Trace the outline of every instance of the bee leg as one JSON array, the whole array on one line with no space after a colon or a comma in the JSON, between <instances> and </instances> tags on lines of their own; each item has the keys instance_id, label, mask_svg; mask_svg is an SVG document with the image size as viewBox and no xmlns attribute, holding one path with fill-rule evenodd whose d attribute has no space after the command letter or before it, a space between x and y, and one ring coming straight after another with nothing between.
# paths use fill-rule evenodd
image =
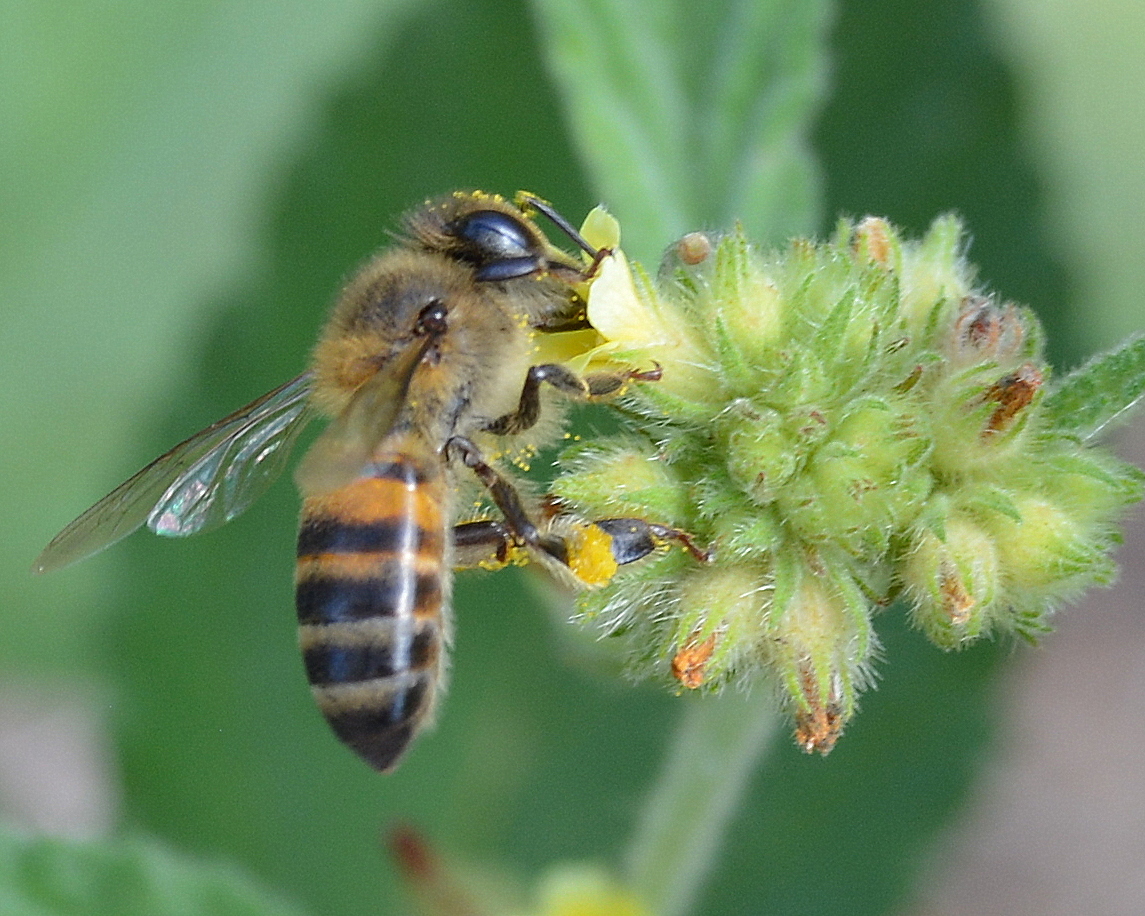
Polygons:
<instances>
[{"instance_id":1,"label":"bee leg","mask_svg":"<svg viewBox=\"0 0 1145 916\"><path fill-rule=\"evenodd\" d=\"M487 423L483 430L500 435L513 435L530 428L537 422L540 412L540 385L546 383L573 397L585 399L603 398L615 394L630 381L658 381L662 373L659 364L650 370L625 370L608 373L598 373L582 377L560 364L542 364L529 368L517 408L513 411Z\"/></svg>"},{"instance_id":2,"label":"bee leg","mask_svg":"<svg viewBox=\"0 0 1145 916\"><path fill-rule=\"evenodd\" d=\"M453 564L455 569L485 568L490 569L500 569L512 562L517 551L514 537L506 523L492 519L485 519L456 524L453 529Z\"/></svg>"},{"instance_id":3,"label":"bee leg","mask_svg":"<svg viewBox=\"0 0 1145 916\"><path fill-rule=\"evenodd\" d=\"M569 556L567 565L579 582L588 587L603 586L610 582L620 567L637 562L661 550L670 541L676 541L690 551L695 558L702 562L708 562L709 554L699 549L687 534L681 530L630 517L609 518L587 521L568 515L554 519L555 528L566 536Z\"/></svg>"},{"instance_id":4,"label":"bee leg","mask_svg":"<svg viewBox=\"0 0 1145 916\"><path fill-rule=\"evenodd\" d=\"M590 524L600 528L610 539L610 548L615 562L622 566L643 559L667 542L676 542L700 563L708 563L711 558L710 551L700 548L688 533L681 529L649 522L638 518L619 517L593 520Z\"/></svg>"},{"instance_id":5,"label":"bee leg","mask_svg":"<svg viewBox=\"0 0 1145 916\"><path fill-rule=\"evenodd\" d=\"M699 562L707 563L711 554L697 546L687 533L679 529L631 517L604 518L588 522L565 514L552 516L548 521L560 531L567 559L562 561L584 585L604 585L620 567L640 561L655 553L671 541L677 543ZM458 524L453 528L454 554L453 564L456 569L482 568L499 569L513 563L524 563L529 557L506 523L492 519L486 519Z\"/></svg>"},{"instance_id":6,"label":"bee leg","mask_svg":"<svg viewBox=\"0 0 1145 916\"><path fill-rule=\"evenodd\" d=\"M626 370L604 373L596 373L583 377L589 389L588 396L593 399L607 397L617 393L629 382L652 382L659 381L662 376L662 368L658 363L654 363L654 367L649 370Z\"/></svg>"},{"instance_id":7,"label":"bee leg","mask_svg":"<svg viewBox=\"0 0 1145 916\"><path fill-rule=\"evenodd\" d=\"M454 557L453 564L455 569L483 568L488 569L500 569L514 562L523 563L528 559L528 554L507 524L492 518L456 524L453 530ZM573 533L587 533L594 526L606 535L604 542L613 565L617 567L640 560L654 552L662 542L651 530L655 527L636 519L605 519L592 523L577 521L561 526L566 530L562 536L552 535L554 543L559 540L563 546L563 557L555 557L551 549L546 550L546 555L559 559L565 567L577 565L579 550L570 541L584 540Z\"/></svg>"},{"instance_id":8,"label":"bee leg","mask_svg":"<svg viewBox=\"0 0 1145 916\"><path fill-rule=\"evenodd\" d=\"M460 568L479 566L503 566L512 560L514 548L521 546L541 552L569 568L579 568L582 557L571 541L584 542L585 538L568 537L541 530L529 516L516 490L510 482L484 460L477 446L466 437L456 436L446 442L445 451L447 458L457 458L475 473L488 490L505 521L483 520L454 526L455 564ZM633 563L650 555L663 544L673 541L679 544L699 562L706 563L711 559L709 553L696 545L690 536L681 529L649 522L636 518L609 518L587 522L553 512L544 526L584 531L596 528L607 538L608 551L617 567Z\"/></svg>"},{"instance_id":9,"label":"bee leg","mask_svg":"<svg viewBox=\"0 0 1145 916\"><path fill-rule=\"evenodd\" d=\"M570 309L544 318L533 326L536 331L543 333L558 333L579 330L584 330L592 327L588 319L584 303L575 296L570 302Z\"/></svg>"},{"instance_id":10,"label":"bee leg","mask_svg":"<svg viewBox=\"0 0 1145 916\"><path fill-rule=\"evenodd\" d=\"M547 383L574 397L588 397L589 389L585 380L560 364L543 364L530 367L524 383L517 408L513 411L487 423L484 430L500 435L512 435L531 428L537 422L540 412L540 399L539 390L542 383Z\"/></svg>"},{"instance_id":11,"label":"bee leg","mask_svg":"<svg viewBox=\"0 0 1145 916\"><path fill-rule=\"evenodd\" d=\"M700 563L707 563L711 558L710 553L697 546L692 537L680 529L639 519L599 519L589 522L574 519L571 515L553 516L559 527L568 529L567 535L577 531L586 533L596 529L605 536L609 556L617 568L643 560L670 542L677 543ZM508 525L493 518L453 525L453 566L458 569L500 569L521 558L521 554L515 552L519 545ZM574 547L567 536L562 538L568 559L563 566L583 568L585 547ZM573 536L573 542L588 543L585 538ZM591 540L595 548L600 540Z\"/></svg>"},{"instance_id":12,"label":"bee leg","mask_svg":"<svg viewBox=\"0 0 1145 916\"><path fill-rule=\"evenodd\" d=\"M478 447L468 438L455 436L447 441L444 451L447 458L459 458L465 466L473 471L489 491L490 496L504 518L508 535L512 541L543 552L568 566L569 556L568 547L564 538L543 534L529 517L516 490L510 482L484 460Z\"/></svg>"}]
</instances>

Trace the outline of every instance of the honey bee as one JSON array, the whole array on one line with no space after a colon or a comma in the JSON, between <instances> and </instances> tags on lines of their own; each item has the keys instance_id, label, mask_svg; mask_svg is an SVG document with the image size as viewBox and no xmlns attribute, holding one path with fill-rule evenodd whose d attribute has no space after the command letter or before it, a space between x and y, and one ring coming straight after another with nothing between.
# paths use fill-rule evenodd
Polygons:
<instances>
[{"instance_id":1,"label":"honey bee","mask_svg":"<svg viewBox=\"0 0 1145 916\"><path fill-rule=\"evenodd\" d=\"M575 287L589 281L603 256L544 201L521 193L515 203L483 192L460 192L428 203L406 216L403 239L368 262L344 288L318 340L309 370L183 442L147 466L63 529L36 560L37 573L55 569L94 554L145 524L158 535L183 536L217 527L242 513L280 473L298 433L314 415L325 414L331 421L304 456L294 475L303 497L295 582L301 652L315 701L337 736L377 770L392 771L417 733L430 721L443 688L451 631L450 596L452 567L501 565L516 551L576 574L589 550L603 551L612 565L605 571L641 559L672 538L688 545L683 533L636 519L574 520L549 510L535 519L512 481L485 458L503 443L534 431L541 412L540 387L546 384L574 399L613 395L627 383L658 379L658 368L580 376L558 363L532 364L535 335L587 327L584 304ZM457 486L468 475L483 486L501 517L457 523ZM551 244L533 219L543 213L588 256L587 262Z\"/></svg>"}]
</instances>

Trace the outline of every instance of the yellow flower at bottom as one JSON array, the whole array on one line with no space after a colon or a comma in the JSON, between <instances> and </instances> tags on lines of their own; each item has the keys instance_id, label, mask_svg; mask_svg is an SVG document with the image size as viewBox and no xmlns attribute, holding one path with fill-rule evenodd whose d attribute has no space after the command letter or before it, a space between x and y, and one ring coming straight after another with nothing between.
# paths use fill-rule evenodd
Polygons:
<instances>
[{"instance_id":1,"label":"yellow flower at bottom","mask_svg":"<svg viewBox=\"0 0 1145 916\"><path fill-rule=\"evenodd\" d=\"M542 879L538 888L538 906L535 916L651 916L650 912L633 893L618 882L610 874L596 866L567 864L553 869Z\"/></svg>"}]
</instances>

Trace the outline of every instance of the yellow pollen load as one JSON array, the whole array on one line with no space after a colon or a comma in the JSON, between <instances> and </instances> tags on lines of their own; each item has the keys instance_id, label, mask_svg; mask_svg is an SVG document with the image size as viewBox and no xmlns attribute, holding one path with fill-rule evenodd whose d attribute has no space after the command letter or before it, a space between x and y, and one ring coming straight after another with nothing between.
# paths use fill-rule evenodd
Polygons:
<instances>
[{"instance_id":1,"label":"yellow pollen load","mask_svg":"<svg viewBox=\"0 0 1145 916\"><path fill-rule=\"evenodd\" d=\"M612 538L599 527L592 525L585 529L569 559L569 565L574 574L587 585L594 586L604 585L613 578L618 569L618 565L612 553Z\"/></svg>"}]
</instances>

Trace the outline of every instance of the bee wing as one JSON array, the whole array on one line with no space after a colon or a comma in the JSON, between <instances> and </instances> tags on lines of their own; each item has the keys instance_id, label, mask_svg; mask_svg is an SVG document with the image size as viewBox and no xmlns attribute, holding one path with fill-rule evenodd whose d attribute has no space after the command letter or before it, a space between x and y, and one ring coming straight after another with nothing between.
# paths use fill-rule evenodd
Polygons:
<instances>
[{"instance_id":1,"label":"bee wing","mask_svg":"<svg viewBox=\"0 0 1145 916\"><path fill-rule=\"evenodd\" d=\"M316 496L331 492L358 479L371 461L379 444L392 432L400 413L407 403L410 383L428 348L435 339L428 335L409 344L356 390L345 408L316 439L295 470L295 481L305 496Z\"/></svg>"},{"instance_id":2,"label":"bee wing","mask_svg":"<svg viewBox=\"0 0 1145 916\"><path fill-rule=\"evenodd\" d=\"M152 462L73 521L54 538L36 560L33 570L40 573L63 567L110 546L145 524L155 533L168 536L185 536L221 525L245 511L281 473L292 444L311 415L307 400L313 380L308 371L196 434Z\"/></svg>"}]
</instances>

